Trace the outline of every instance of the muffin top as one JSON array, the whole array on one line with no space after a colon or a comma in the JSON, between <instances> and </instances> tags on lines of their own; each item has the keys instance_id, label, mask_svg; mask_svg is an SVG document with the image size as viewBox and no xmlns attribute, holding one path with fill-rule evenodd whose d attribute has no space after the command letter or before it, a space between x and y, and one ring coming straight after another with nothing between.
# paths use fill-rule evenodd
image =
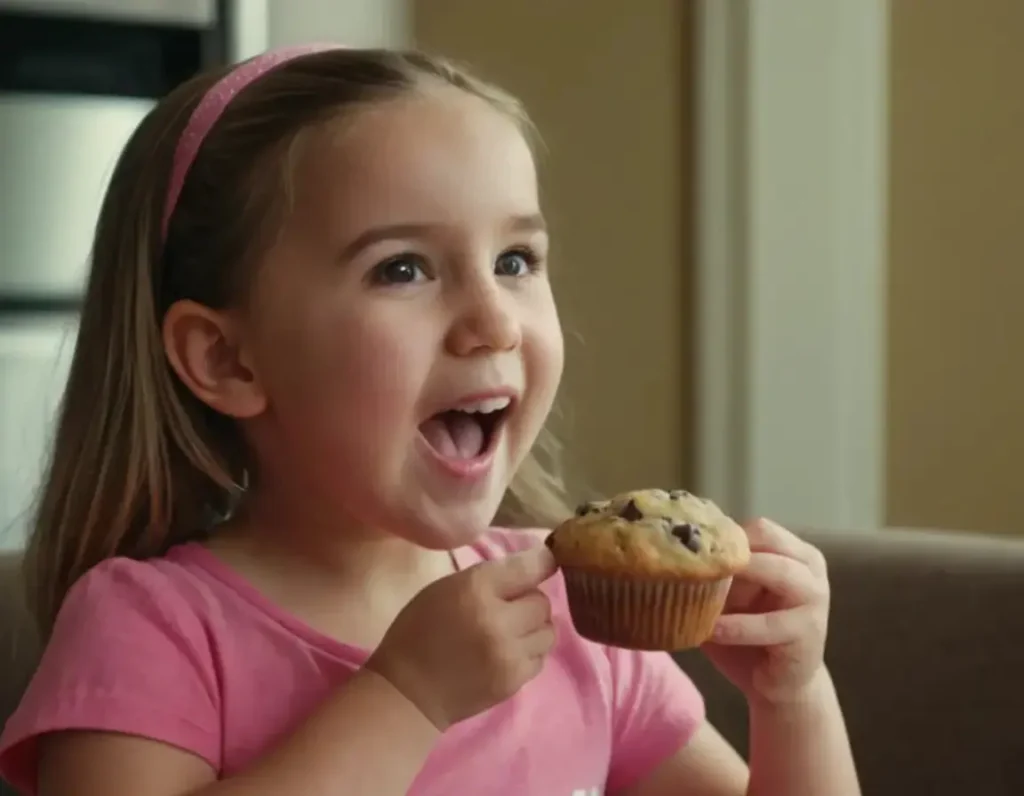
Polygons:
<instances>
[{"instance_id":1,"label":"muffin top","mask_svg":"<svg viewBox=\"0 0 1024 796\"><path fill-rule=\"evenodd\" d=\"M575 516L560 524L546 540L560 566L606 573L655 577L680 577L711 580L729 576L745 567L750 557L748 539L744 530L711 501L680 490L645 489L622 493L610 499L585 503L578 508Z\"/></svg>"}]
</instances>

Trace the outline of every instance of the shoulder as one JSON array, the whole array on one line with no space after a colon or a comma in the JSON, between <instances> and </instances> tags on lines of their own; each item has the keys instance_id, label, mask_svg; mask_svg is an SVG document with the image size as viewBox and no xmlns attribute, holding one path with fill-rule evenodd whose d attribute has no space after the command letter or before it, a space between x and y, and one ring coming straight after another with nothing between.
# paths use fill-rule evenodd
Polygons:
<instances>
[{"instance_id":1,"label":"shoulder","mask_svg":"<svg viewBox=\"0 0 1024 796\"><path fill-rule=\"evenodd\" d=\"M187 669L199 679L205 699L213 702L216 692L210 636L205 622L202 589L187 569L166 558L143 561L117 557L100 563L78 580L69 591L59 612L36 675L37 679L51 677L66 682L70 679L107 678L124 685L134 677L136 686L151 685L160 693L166 678L174 676L180 680Z\"/></svg>"},{"instance_id":2,"label":"shoulder","mask_svg":"<svg viewBox=\"0 0 1024 796\"><path fill-rule=\"evenodd\" d=\"M133 603L140 598L149 599L159 598L163 602L175 606L193 602L196 588L193 576L188 569L172 559L164 557L142 560L120 557L114 557L101 562L89 570L71 587L61 608L61 613L83 603L99 602L104 604Z\"/></svg>"},{"instance_id":3,"label":"shoulder","mask_svg":"<svg viewBox=\"0 0 1024 796\"><path fill-rule=\"evenodd\" d=\"M50 648L86 648L95 650L92 657L108 659L112 665L128 667L114 652L132 651L137 655L159 657L149 667L158 671L165 661L171 667L189 667L200 673L211 700L215 698L216 686L208 619L210 599L204 585L189 568L170 558L156 558L142 561L119 557L100 563L79 580L70 590L58 616L49 644Z\"/></svg>"},{"instance_id":4,"label":"shoulder","mask_svg":"<svg viewBox=\"0 0 1024 796\"><path fill-rule=\"evenodd\" d=\"M189 570L172 560L161 558L142 561L119 557L104 561L90 570L71 587L61 607L49 643L50 647L109 644L128 644L139 650L161 638L172 639L180 646L187 640L187 647L198 649L206 645L207 635L202 617L204 598L203 589Z\"/></svg>"},{"instance_id":5,"label":"shoulder","mask_svg":"<svg viewBox=\"0 0 1024 796\"><path fill-rule=\"evenodd\" d=\"M220 696L216 666L196 584L187 570L167 559L143 561L114 557L94 567L76 582L66 596L36 670L16 712L9 718L0 741L0 771L12 781L25 782L34 765L37 738L56 730L85 730L115 732L158 740L193 752L217 768L220 754Z\"/></svg>"}]
</instances>

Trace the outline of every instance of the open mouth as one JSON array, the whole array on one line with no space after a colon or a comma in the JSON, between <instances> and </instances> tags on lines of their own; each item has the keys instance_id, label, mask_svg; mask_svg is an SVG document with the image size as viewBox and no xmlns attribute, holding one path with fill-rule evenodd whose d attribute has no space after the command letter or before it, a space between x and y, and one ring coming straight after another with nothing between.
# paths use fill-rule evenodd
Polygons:
<instances>
[{"instance_id":1,"label":"open mouth","mask_svg":"<svg viewBox=\"0 0 1024 796\"><path fill-rule=\"evenodd\" d=\"M420 431L427 442L437 453L446 458L469 461L480 457L490 452L497 440L501 429L510 412L511 398L494 398L482 401L470 406L442 411L430 417L420 425Z\"/></svg>"}]
</instances>

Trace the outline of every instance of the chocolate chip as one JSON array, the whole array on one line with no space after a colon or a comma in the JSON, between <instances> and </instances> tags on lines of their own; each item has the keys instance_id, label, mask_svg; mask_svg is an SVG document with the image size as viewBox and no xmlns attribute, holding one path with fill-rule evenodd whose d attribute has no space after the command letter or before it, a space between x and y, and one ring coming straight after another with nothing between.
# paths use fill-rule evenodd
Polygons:
<instances>
[{"instance_id":1,"label":"chocolate chip","mask_svg":"<svg viewBox=\"0 0 1024 796\"><path fill-rule=\"evenodd\" d=\"M669 495L672 500L680 500L690 496L690 494L688 491L680 489L674 489L669 491Z\"/></svg>"},{"instance_id":2,"label":"chocolate chip","mask_svg":"<svg viewBox=\"0 0 1024 796\"><path fill-rule=\"evenodd\" d=\"M619 513L619 516L623 519L632 522L639 521L645 517L633 499L630 499L622 508Z\"/></svg>"},{"instance_id":3,"label":"chocolate chip","mask_svg":"<svg viewBox=\"0 0 1024 796\"><path fill-rule=\"evenodd\" d=\"M676 538L686 547L693 552L699 552L701 544L701 533L699 528L689 523L684 523L673 526L671 531L672 535Z\"/></svg>"},{"instance_id":4,"label":"chocolate chip","mask_svg":"<svg viewBox=\"0 0 1024 796\"><path fill-rule=\"evenodd\" d=\"M599 510L599 507L596 502L589 501L579 505L575 510L575 514L577 517L581 517Z\"/></svg>"}]
</instances>

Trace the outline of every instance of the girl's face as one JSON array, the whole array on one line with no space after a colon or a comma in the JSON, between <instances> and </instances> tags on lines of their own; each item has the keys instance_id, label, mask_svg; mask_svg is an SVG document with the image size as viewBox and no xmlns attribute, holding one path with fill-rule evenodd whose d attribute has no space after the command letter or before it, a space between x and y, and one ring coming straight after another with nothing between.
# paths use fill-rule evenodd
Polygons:
<instances>
[{"instance_id":1,"label":"girl's face","mask_svg":"<svg viewBox=\"0 0 1024 796\"><path fill-rule=\"evenodd\" d=\"M483 101L454 88L438 87L360 112L307 139L297 166L294 203L280 238L259 272L243 326L254 379L265 403L245 424L265 483L286 490L343 523L386 531L433 549L467 543L490 522L512 476L533 443L551 407L562 372L563 340L547 274L548 238L541 214L533 156L516 123Z\"/></svg>"}]
</instances>

